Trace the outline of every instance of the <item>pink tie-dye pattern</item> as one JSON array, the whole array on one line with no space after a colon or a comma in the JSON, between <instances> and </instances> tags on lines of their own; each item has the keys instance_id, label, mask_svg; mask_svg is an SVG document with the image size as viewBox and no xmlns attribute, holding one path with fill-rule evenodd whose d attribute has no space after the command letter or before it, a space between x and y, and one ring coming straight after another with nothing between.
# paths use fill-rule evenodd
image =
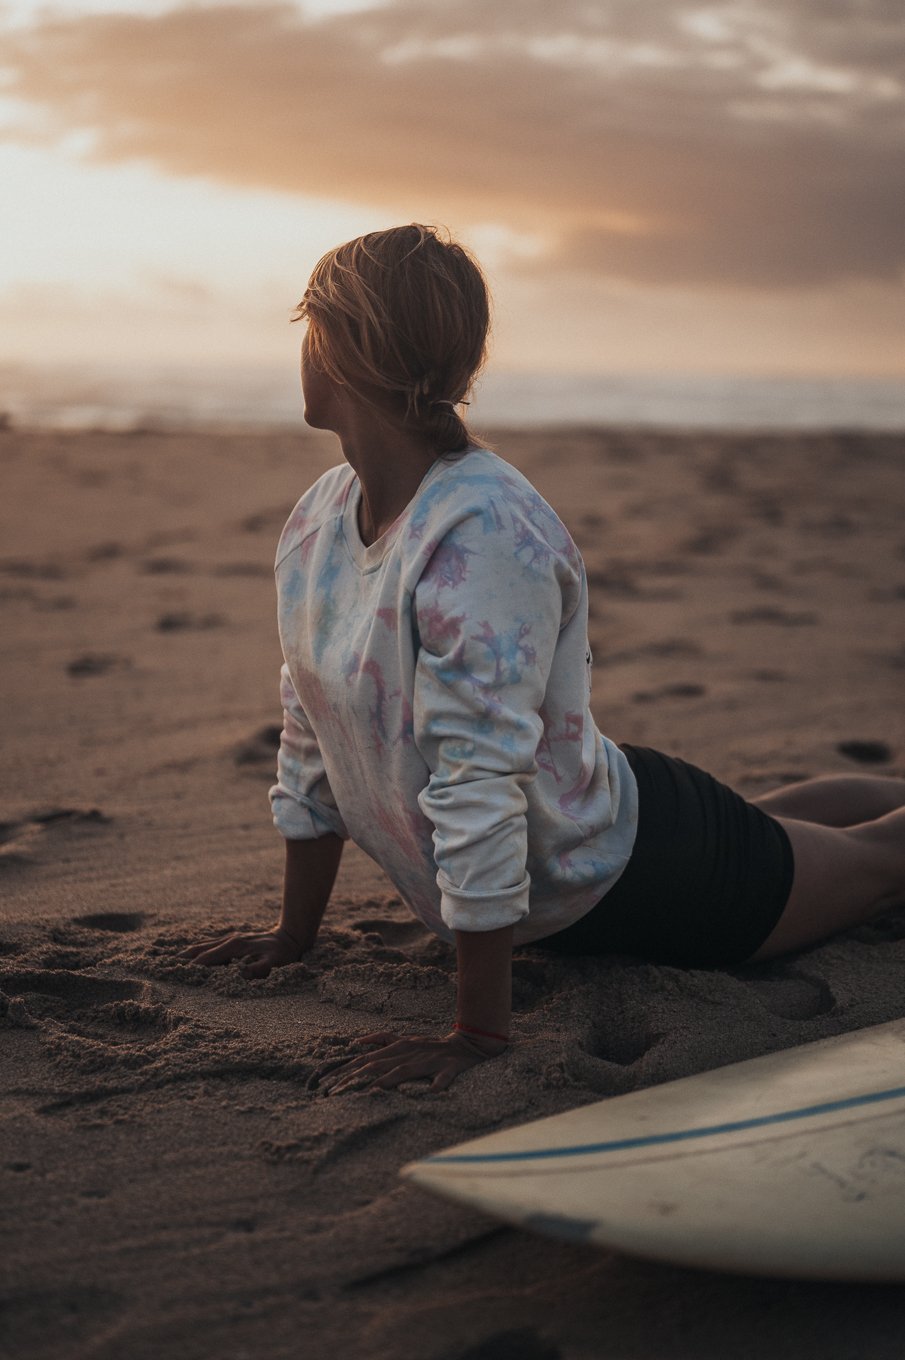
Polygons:
<instances>
[{"instance_id":1,"label":"pink tie-dye pattern","mask_svg":"<svg viewBox=\"0 0 905 1360\"><path fill-rule=\"evenodd\" d=\"M366 675L372 680L375 692L375 702L369 712L371 737L379 756L383 754L387 740L386 718L388 697L386 683L381 666L375 658L369 658L362 662L361 655L356 652L347 664L345 670L345 678L349 684L359 675Z\"/></svg>"},{"instance_id":2,"label":"pink tie-dye pattern","mask_svg":"<svg viewBox=\"0 0 905 1360\"><path fill-rule=\"evenodd\" d=\"M580 744L584 738L584 719L582 714L570 711L565 713L562 729L557 729L546 708L542 707L539 713L544 726L543 734L538 747L537 758L538 766L553 776L557 784L561 783L563 776L557 764L553 747L559 743Z\"/></svg>"},{"instance_id":3,"label":"pink tie-dye pattern","mask_svg":"<svg viewBox=\"0 0 905 1360\"><path fill-rule=\"evenodd\" d=\"M283 696L284 707L290 708L296 695L311 722L322 724L329 722L333 716L333 711L322 682L317 673L300 666L292 666L293 681L292 692L287 691Z\"/></svg>"},{"instance_id":4,"label":"pink tie-dye pattern","mask_svg":"<svg viewBox=\"0 0 905 1360\"><path fill-rule=\"evenodd\" d=\"M474 555L471 550L458 543L454 539L442 542L437 546L423 575L423 579L440 588L454 588L463 584L468 578L468 558Z\"/></svg>"},{"instance_id":5,"label":"pink tie-dye pattern","mask_svg":"<svg viewBox=\"0 0 905 1360\"><path fill-rule=\"evenodd\" d=\"M422 635L433 645L439 645L459 637L466 617L464 614L449 614L435 603L421 607L419 611L419 621Z\"/></svg>"}]
</instances>

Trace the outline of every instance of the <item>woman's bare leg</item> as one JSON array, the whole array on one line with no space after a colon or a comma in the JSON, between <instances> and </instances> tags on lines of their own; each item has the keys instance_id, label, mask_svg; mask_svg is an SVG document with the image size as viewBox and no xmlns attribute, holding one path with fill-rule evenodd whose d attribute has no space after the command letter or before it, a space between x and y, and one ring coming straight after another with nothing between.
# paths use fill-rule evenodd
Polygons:
<instances>
[{"instance_id":1,"label":"woman's bare leg","mask_svg":"<svg viewBox=\"0 0 905 1360\"><path fill-rule=\"evenodd\" d=\"M850 827L880 818L905 805L905 779L892 777L861 775L829 775L785 786L748 800L771 815L833 827Z\"/></svg>"},{"instance_id":2,"label":"woman's bare leg","mask_svg":"<svg viewBox=\"0 0 905 1360\"><path fill-rule=\"evenodd\" d=\"M883 910L905 902L905 808L899 808L881 817L851 827L837 828L779 816L792 844L795 866L793 885L782 918L750 962L757 962L810 946L833 934L865 922Z\"/></svg>"}]
</instances>

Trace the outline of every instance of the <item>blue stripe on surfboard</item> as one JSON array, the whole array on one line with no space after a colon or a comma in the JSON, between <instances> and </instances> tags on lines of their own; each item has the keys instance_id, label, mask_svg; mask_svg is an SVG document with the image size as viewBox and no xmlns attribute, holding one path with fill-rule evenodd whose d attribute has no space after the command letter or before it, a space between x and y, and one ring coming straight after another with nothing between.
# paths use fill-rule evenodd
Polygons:
<instances>
[{"instance_id":1,"label":"blue stripe on surfboard","mask_svg":"<svg viewBox=\"0 0 905 1360\"><path fill-rule=\"evenodd\" d=\"M669 1144L790 1122L814 1116L837 1112L905 1097L905 1086L733 1122L605 1142L507 1152L485 1153L438 1154L423 1160L424 1165L455 1163L492 1163L540 1160L628 1150Z\"/></svg>"}]
</instances>

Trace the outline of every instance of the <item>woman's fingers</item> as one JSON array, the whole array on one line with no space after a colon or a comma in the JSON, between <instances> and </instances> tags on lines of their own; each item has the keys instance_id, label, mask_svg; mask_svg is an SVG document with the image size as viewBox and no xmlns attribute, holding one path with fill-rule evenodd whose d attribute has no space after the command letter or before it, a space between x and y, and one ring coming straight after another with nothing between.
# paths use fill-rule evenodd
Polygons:
<instances>
[{"instance_id":1,"label":"woman's fingers","mask_svg":"<svg viewBox=\"0 0 905 1360\"><path fill-rule=\"evenodd\" d=\"M203 965L211 966L227 962L232 958L240 956L243 952L247 952L247 946L240 941L233 939L229 939L204 950L195 957L195 961Z\"/></svg>"},{"instance_id":2,"label":"woman's fingers","mask_svg":"<svg viewBox=\"0 0 905 1360\"><path fill-rule=\"evenodd\" d=\"M368 1054L340 1062L322 1070L319 1085L326 1090L336 1090L347 1082L356 1080L364 1073L375 1073L384 1069L388 1063L392 1067L399 1060L395 1057L378 1057Z\"/></svg>"},{"instance_id":3,"label":"woman's fingers","mask_svg":"<svg viewBox=\"0 0 905 1360\"><path fill-rule=\"evenodd\" d=\"M326 1077L338 1074L344 1076L358 1070L375 1060L375 1049L386 1049L395 1048L400 1042L396 1035L388 1033L368 1035L353 1042L353 1048L366 1048L373 1051L360 1053L356 1056L337 1060L322 1068L318 1074L319 1084L324 1085Z\"/></svg>"},{"instance_id":4,"label":"woman's fingers","mask_svg":"<svg viewBox=\"0 0 905 1360\"><path fill-rule=\"evenodd\" d=\"M386 1089L393 1088L406 1081L424 1078L431 1075L431 1067L422 1063L411 1062L398 1064L374 1079L373 1085Z\"/></svg>"},{"instance_id":5,"label":"woman's fingers","mask_svg":"<svg viewBox=\"0 0 905 1360\"><path fill-rule=\"evenodd\" d=\"M268 976L272 969L271 963L265 958L263 958L259 955L246 956L247 962L243 970L243 975L247 978L262 978Z\"/></svg>"},{"instance_id":6,"label":"woman's fingers","mask_svg":"<svg viewBox=\"0 0 905 1360\"><path fill-rule=\"evenodd\" d=\"M199 954L223 942L223 935L198 942L184 949L177 954L177 958L193 959Z\"/></svg>"},{"instance_id":7,"label":"woman's fingers","mask_svg":"<svg viewBox=\"0 0 905 1360\"><path fill-rule=\"evenodd\" d=\"M388 1033L376 1033L357 1040L356 1047L366 1047L371 1050L321 1069L316 1075L316 1085L328 1095L341 1094L368 1088L392 1089L407 1081L430 1080L432 1092L445 1090L460 1073L482 1061L486 1055L464 1049L459 1045L452 1045L448 1039L438 1040L415 1036L398 1037Z\"/></svg>"},{"instance_id":8,"label":"woman's fingers","mask_svg":"<svg viewBox=\"0 0 905 1360\"><path fill-rule=\"evenodd\" d=\"M355 1072L345 1075L330 1088L330 1095L357 1089L363 1089L368 1086L387 1088L397 1085L402 1081L415 1078L422 1074L410 1064L400 1064L393 1060L360 1068Z\"/></svg>"},{"instance_id":9,"label":"woman's fingers","mask_svg":"<svg viewBox=\"0 0 905 1360\"><path fill-rule=\"evenodd\" d=\"M259 943L258 937L252 937L233 934L229 934L197 943L182 951L177 957L210 965L228 961L233 958L261 958L260 950L256 947Z\"/></svg>"},{"instance_id":10,"label":"woman's fingers","mask_svg":"<svg viewBox=\"0 0 905 1360\"><path fill-rule=\"evenodd\" d=\"M436 1090L446 1089L458 1073L473 1064L467 1061L450 1062L441 1060L435 1055L418 1058L401 1059L397 1057L378 1059L357 1066L354 1070L344 1069L337 1072L334 1081L323 1083L329 1094L338 1094L371 1086L387 1089L393 1088L404 1082L432 1078L431 1089Z\"/></svg>"},{"instance_id":11,"label":"woman's fingers","mask_svg":"<svg viewBox=\"0 0 905 1360\"><path fill-rule=\"evenodd\" d=\"M462 1069L457 1065L451 1065L442 1070L436 1075L431 1083L430 1091L441 1091L447 1089Z\"/></svg>"},{"instance_id":12,"label":"woman's fingers","mask_svg":"<svg viewBox=\"0 0 905 1360\"><path fill-rule=\"evenodd\" d=\"M394 1042L367 1045L368 1050L358 1055L344 1060L330 1069L334 1071L341 1071L345 1074L354 1072L383 1061L397 1061L400 1055L410 1049L410 1041L397 1039L392 1035L383 1035L376 1038L394 1040ZM359 1047L364 1045L365 1041L361 1040L354 1046Z\"/></svg>"},{"instance_id":13,"label":"woman's fingers","mask_svg":"<svg viewBox=\"0 0 905 1360\"><path fill-rule=\"evenodd\" d=\"M258 930L244 928L218 937L195 942L178 953L176 957L185 962L194 962L205 967L214 967L238 958L242 964L242 975L250 979L267 977L273 968L298 961L298 950L294 945L288 946L285 939L275 930ZM378 1039L395 1036L373 1036Z\"/></svg>"},{"instance_id":14,"label":"woman's fingers","mask_svg":"<svg viewBox=\"0 0 905 1360\"><path fill-rule=\"evenodd\" d=\"M353 1047L372 1046L385 1046L397 1041L406 1042L395 1033L389 1032L376 1032L357 1038L353 1043Z\"/></svg>"},{"instance_id":15,"label":"woman's fingers","mask_svg":"<svg viewBox=\"0 0 905 1360\"><path fill-rule=\"evenodd\" d=\"M358 1073L366 1066L370 1065L366 1059L360 1058L340 1062L331 1066L323 1075L322 1085L326 1088Z\"/></svg>"}]
</instances>

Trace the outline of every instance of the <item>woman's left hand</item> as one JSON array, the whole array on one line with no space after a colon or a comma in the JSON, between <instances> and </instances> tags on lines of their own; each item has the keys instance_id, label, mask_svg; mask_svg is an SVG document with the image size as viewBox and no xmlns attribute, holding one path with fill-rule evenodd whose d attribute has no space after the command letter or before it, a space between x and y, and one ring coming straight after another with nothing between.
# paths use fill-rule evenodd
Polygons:
<instances>
[{"instance_id":1,"label":"woman's left hand","mask_svg":"<svg viewBox=\"0 0 905 1360\"><path fill-rule=\"evenodd\" d=\"M391 1089L406 1081L431 1080L430 1091L445 1090L461 1072L505 1051L508 1046L503 1040L477 1040L454 1031L441 1038L414 1036L398 1036L392 1033L379 1032L364 1036L356 1042L369 1051L329 1069L318 1082L318 1087L330 1095L371 1088Z\"/></svg>"}]
</instances>

